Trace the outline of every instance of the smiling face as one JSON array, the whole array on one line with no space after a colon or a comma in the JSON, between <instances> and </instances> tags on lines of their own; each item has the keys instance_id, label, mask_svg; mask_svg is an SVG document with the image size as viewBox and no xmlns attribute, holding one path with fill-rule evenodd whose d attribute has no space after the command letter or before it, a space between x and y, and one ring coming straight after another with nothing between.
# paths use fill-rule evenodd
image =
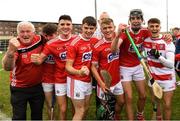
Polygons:
<instances>
[{"instance_id":1,"label":"smiling face","mask_svg":"<svg viewBox=\"0 0 180 121\"><path fill-rule=\"evenodd\" d=\"M34 35L35 35L34 32L35 31L34 27L31 23L27 22L20 22L18 25L17 29L18 37L21 43L25 45L30 45L32 43Z\"/></svg>"},{"instance_id":2,"label":"smiling face","mask_svg":"<svg viewBox=\"0 0 180 121\"><path fill-rule=\"evenodd\" d=\"M139 31L144 20L143 17L143 13L141 9L132 9L130 12L129 19L129 23L131 26L131 28L135 33Z\"/></svg>"},{"instance_id":3,"label":"smiling face","mask_svg":"<svg viewBox=\"0 0 180 121\"><path fill-rule=\"evenodd\" d=\"M91 25L89 25L86 23L82 25L82 34L83 38L88 39L90 39L93 35L96 29L96 27Z\"/></svg>"},{"instance_id":4,"label":"smiling face","mask_svg":"<svg viewBox=\"0 0 180 121\"><path fill-rule=\"evenodd\" d=\"M152 37L155 38L159 37L160 30L161 28L160 24L160 20L156 18L151 18L150 20L149 18L148 25L148 29L151 33Z\"/></svg>"},{"instance_id":5,"label":"smiling face","mask_svg":"<svg viewBox=\"0 0 180 121\"><path fill-rule=\"evenodd\" d=\"M131 16L130 17L130 23L132 30L137 31L140 29L143 21L141 17L138 15L133 15Z\"/></svg>"},{"instance_id":6,"label":"smiling face","mask_svg":"<svg viewBox=\"0 0 180 121\"><path fill-rule=\"evenodd\" d=\"M73 26L71 21L70 20L66 20L62 19L59 21L58 27L58 31L60 34L61 35L67 36L71 34Z\"/></svg>"},{"instance_id":7,"label":"smiling face","mask_svg":"<svg viewBox=\"0 0 180 121\"><path fill-rule=\"evenodd\" d=\"M100 28L101 28L101 32L102 32L106 40L111 41L112 40L114 36L115 26L112 19L108 18L104 19L103 18Z\"/></svg>"},{"instance_id":8,"label":"smiling face","mask_svg":"<svg viewBox=\"0 0 180 121\"><path fill-rule=\"evenodd\" d=\"M97 23L95 18L91 16L89 16L85 17L82 21L82 25L81 26L82 30L82 34L81 34L83 38L88 39L90 39L93 35L96 29L96 27Z\"/></svg>"}]
</instances>

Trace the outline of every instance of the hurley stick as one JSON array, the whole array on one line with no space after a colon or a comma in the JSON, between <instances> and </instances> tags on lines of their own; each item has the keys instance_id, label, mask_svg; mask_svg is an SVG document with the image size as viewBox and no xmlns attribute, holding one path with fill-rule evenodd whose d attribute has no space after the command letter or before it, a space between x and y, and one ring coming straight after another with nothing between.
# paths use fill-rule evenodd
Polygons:
<instances>
[{"instance_id":1,"label":"hurley stick","mask_svg":"<svg viewBox=\"0 0 180 121\"><path fill-rule=\"evenodd\" d=\"M110 120L114 120L115 114L115 108L111 108L115 106L115 98L112 98L112 99L107 96L106 97L106 92L105 94L105 100L113 102L113 105L112 103L110 104L108 103L104 105L106 109L108 112L108 116L106 116L106 119ZM101 70L100 73L102 77L107 88L110 89L112 78L110 74L107 70ZM106 90L108 95L114 96L114 95L110 90Z\"/></svg>"},{"instance_id":2,"label":"hurley stick","mask_svg":"<svg viewBox=\"0 0 180 121\"><path fill-rule=\"evenodd\" d=\"M146 64L145 63L145 62L138 50L134 42L134 41L130 35L127 29L125 29L125 33L127 34L128 38L130 41L139 59L141 64L143 67L147 75L150 80L151 86L152 84L152 89L155 96L160 99L162 98L163 93L162 89L159 85L153 78Z\"/></svg>"}]
</instances>

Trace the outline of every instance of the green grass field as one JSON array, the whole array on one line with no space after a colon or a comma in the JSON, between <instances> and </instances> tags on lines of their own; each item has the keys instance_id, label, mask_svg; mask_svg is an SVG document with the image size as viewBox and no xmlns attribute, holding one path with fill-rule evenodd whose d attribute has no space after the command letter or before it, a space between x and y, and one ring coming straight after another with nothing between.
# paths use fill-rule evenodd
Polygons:
<instances>
[{"instance_id":1,"label":"green grass field","mask_svg":"<svg viewBox=\"0 0 180 121\"><path fill-rule=\"evenodd\" d=\"M9 72L3 71L1 66L3 66L0 64L0 97L0 111L1 111L7 115L7 116L11 117L12 114L11 109L10 99L9 82ZM172 106L172 120L176 120L180 119L180 108L179 110L180 104L180 100L179 102L180 96L180 87L177 87L176 92L175 90ZM95 102L95 94L93 91L93 95L92 97L89 111L87 115L87 119L90 120L95 120L96 118L95 111L96 107ZM145 116L146 120L151 119L152 107L149 95L149 93L146 95L148 95L145 107L145 112L144 110ZM133 94L134 98L133 103L134 101L134 111L136 111L136 106L137 94L135 90L134 90ZM71 111L71 107L69 105L68 107L68 119L72 119ZM44 113L43 117L45 121L47 118L46 112L46 108L44 108ZM126 119L125 113L124 109L122 115L124 120L125 119ZM1 63L2 54L0 54L0 63ZM28 112L28 119L30 119L29 113L29 109ZM2 120L1 118L0 120ZM147 90L148 92L148 89Z\"/></svg>"}]
</instances>

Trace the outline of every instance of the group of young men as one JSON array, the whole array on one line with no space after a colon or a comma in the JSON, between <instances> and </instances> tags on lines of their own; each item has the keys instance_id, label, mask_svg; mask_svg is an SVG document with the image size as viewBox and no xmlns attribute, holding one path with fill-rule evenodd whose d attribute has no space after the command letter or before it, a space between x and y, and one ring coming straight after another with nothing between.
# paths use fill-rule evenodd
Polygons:
<instances>
[{"instance_id":1,"label":"group of young men","mask_svg":"<svg viewBox=\"0 0 180 121\"><path fill-rule=\"evenodd\" d=\"M67 100L66 95L71 99L73 111L73 120L84 120L89 107L92 90L92 75L97 82L97 95L101 100L105 99L104 93L110 91L116 96L115 113L115 119L117 120L121 119L120 114L125 103L125 106L128 120L134 120L134 114L132 100L133 96L132 81L134 81L138 93L137 110L136 120L145 120L143 113L146 99L146 92L145 77L143 69L130 41L124 31L127 28L136 45L140 51L145 51L147 58L147 63L153 77L163 89L163 105L164 115L163 119L170 120L171 116L171 105L173 94L173 90L175 90L174 56L175 47L169 40L170 37L166 35L161 36L160 31L160 20L156 18L151 18L148 22L148 28L142 28L142 24L144 20L142 11L139 9L134 9L130 11L129 20L130 27L121 23L118 27L118 31L116 32L116 27L113 21L105 11L99 21L101 36L98 37L94 34L97 29L97 23L95 18L91 16L85 17L82 21L81 33L78 35L72 35L72 21L70 16L66 15L60 16L58 26L51 24L46 25L43 29L42 36L35 35L35 29L31 22L20 22L17 27L18 36L10 40L8 49L3 59L3 65L4 69L11 72L10 78L11 82L11 102L13 109L13 119L20 120L26 119L26 112L27 102L29 102L31 110L31 119L42 120L42 113L44 97L43 92L44 92L49 112L48 114L50 118L50 111L53 94L53 89L55 89L55 93L59 110L59 115L61 120L66 120L67 108ZM112 78L110 87L107 86L100 72L102 70L107 70ZM157 120L162 119L160 106L158 103L158 107Z\"/></svg>"}]
</instances>

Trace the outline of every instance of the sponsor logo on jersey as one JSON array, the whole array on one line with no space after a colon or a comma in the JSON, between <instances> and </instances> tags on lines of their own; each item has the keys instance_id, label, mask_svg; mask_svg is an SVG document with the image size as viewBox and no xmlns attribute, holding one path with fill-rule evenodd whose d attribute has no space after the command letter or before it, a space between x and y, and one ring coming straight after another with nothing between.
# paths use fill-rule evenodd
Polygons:
<instances>
[{"instance_id":1,"label":"sponsor logo on jersey","mask_svg":"<svg viewBox=\"0 0 180 121\"><path fill-rule=\"evenodd\" d=\"M89 61L91 60L92 56L92 51L88 52L83 53L82 58L82 62Z\"/></svg>"},{"instance_id":2,"label":"sponsor logo on jersey","mask_svg":"<svg viewBox=\"0 0 180 121\"><path fill-rule=\"evenodd\" d=\"M45 61L46 63L53 64L55 63L53 56L54 55L48 55Z\"/></svg>"},{"instance_id":3,"label":"sponsor logo on jersey","mask_svg":"<svg viewBox=\"0 0 180 121\"><path fill-rule=\"evenodd\" d=\"M107 57L108 63L112 62L114 60L119 59L119 53L117 52L115 53L109 53Z\"/></svg>"},{"instance_id":4,"label":"sponsor logo on jersey","mask_svg":"<svg viewBox=\"0 0 180 121\"><path fill-rule=\"evenodd\" d=\"M59 54L60 60L65 61L66 59L66 53L68 52L66 52L66 51Z\"/></svg>"},{"instance_id":5,"label":"sponsor logo on jersey","mask_svg":"<svg viewBox=\"0 0 180 121\"><path fill-rule=\"evenodd\" d=\"M141 52L142 50L143 52L143 49L142 44L136 44L137 49ZM132 44L130 44L128 51L134 53L135 53L134 46L133 48Z\"/></svg>"}]
</instances>

